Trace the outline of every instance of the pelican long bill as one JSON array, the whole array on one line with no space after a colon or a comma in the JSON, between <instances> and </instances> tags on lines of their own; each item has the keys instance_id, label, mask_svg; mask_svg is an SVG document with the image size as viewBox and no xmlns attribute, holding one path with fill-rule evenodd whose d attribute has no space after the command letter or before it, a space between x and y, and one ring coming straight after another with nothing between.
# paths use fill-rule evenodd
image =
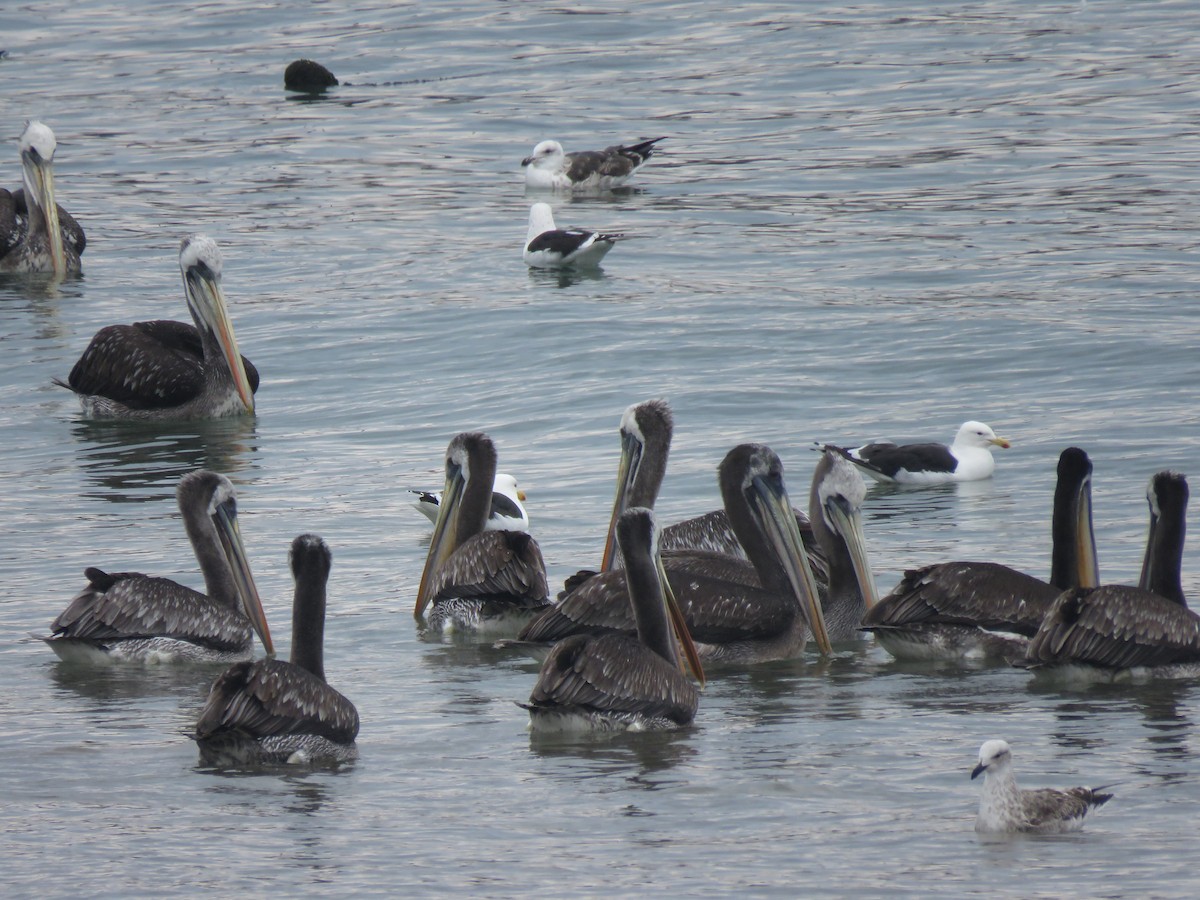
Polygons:
<instances>
[{"instance_id":1,"label":"pelican long bill","mask_svg":"<svg viewBox=\"0 0 1200 900\"><path fill-rule=\"evenodd\" d=\"M255 409L253 391L239 349L232 322L229 316L223 290L218 275L201 262L189 267L185 273L185 286L188 304L195 316L211 330L220 347L224 361L228 368L235 388L247 412L253 414Z\"/></svg>"},{"instance_id":2,"label":"pelican long bill","mask_svg":"<svg viewBox=\"0 0 1200 900\"><path fill-rule=\"evenodd\" d=\"M754 491L751 496L761 513L760 518L768 539L774 547L797 597L811 635L823 655L831 655L832 648L816 584L787 492L780 481L757 476L753 479Z\"/></svg>"},{"instance_id":3,"label":"pelican long bill","mask_svg":"<svg viewBox=\"0 0 1200 900\"><path fill-rule=\"evenodd\" d=\"M231 568L243 609L253 628L261 640L268 655L273 657L275 653L264 608L249 565L236 516L236 511L223 504L217 506L213 517L217 532Z\"/></svg>"}]
</instances>

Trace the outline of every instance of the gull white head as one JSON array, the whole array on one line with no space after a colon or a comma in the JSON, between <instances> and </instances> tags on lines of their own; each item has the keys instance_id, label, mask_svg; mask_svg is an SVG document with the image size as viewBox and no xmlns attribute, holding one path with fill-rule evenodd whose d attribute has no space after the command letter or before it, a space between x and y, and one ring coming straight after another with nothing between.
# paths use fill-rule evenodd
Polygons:
<instances>
[{"instance_id":1,"label":"gull white head","mask_svg":"<svg viewBox=\"0 0 1200 900\"><path fill-rule=\"evenodd\" d=\"M997 773L1004 771L1011 763L1011 750L1009 744L1001 739L993 739L985 742L981 745L978 763L972 772L971 778L973 779L986 772Z\"/></svg>"},{"instance_id":2,"label":"gull white head","mask_svg":"<svg viewBox=\"0 0 1200 900\"><path fill-rule=\"evenodd\" d=\"M962 424L956 434L954 441L954 446L961 447L973 447L986 448L992 445L1008 449L1011 445L1008 440L997 436L991 427L981 422L972 420Z\"/></svg>"},{"instance_id":3,"label":"gull white head","mask_svg":"<svg viewBox=\"0 0 1200 900\"><path fill-rule=\"evenodd\" d=\"M565 153L561 144L554 140L544 140L535 146L530 156L522 160L522 167L530 167L552 173L562 171L565 167Z\"/></svg>"}]
</instances>

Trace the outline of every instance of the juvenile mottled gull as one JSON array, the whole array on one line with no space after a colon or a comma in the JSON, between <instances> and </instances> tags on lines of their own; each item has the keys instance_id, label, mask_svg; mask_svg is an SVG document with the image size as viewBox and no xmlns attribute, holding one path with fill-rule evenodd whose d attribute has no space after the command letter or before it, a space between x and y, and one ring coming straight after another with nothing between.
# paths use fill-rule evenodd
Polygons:
<instances>
[{"instance_id":1,"label":"juvenile mottled gull","mask_svg":"<svg viewBox=\"0 0 1200 900\"><path fill-rule=\"evenodd\" d=\"M975 829L982 833L1030 833L1049 834L1080 830L1086 813L1110 800L1112 795L1084 787L1074 787L1064 790L1050 788L1026 790L1018 787L1011 765L1011 748L1005 740L994 739L984 742L980 748L979 761L971 774L972 779L983 773L985 777Z\"/></svg>"},{"instance_id":2,"label":"juvenile mottled gull","mask_svg":"<svg viewBox=\"0 0 1200 900\"><path fill-rule=\"evenodd\" d=\"M563 190L603 190L621 186L651 157L656 143L665 138L660 137L629 145L614 145L598 151L580 151L567 153L557 140L544 140L535 146L530 156L521 161L526 171L526 186L532 188Z\"/></svg>"},{"instance_id":3,"label":"juvenile mottled gull","mask_svg":"<svg viewBox=\"0 0 1200 900\"><path fill-rule=\"evenodd\" d=\"M990 427L978 421L967 421L960 427L952 444L926 443L899 445L888 441L872 442L856 448L836 448L866 475L882 483L899 483L915 485L928 485L959 481L984 480L992 475L995 463L989 447L1009 448L1011 442L996 435ZM817 445L821 450L830 445Z\"/></svg>"}]
</instances>

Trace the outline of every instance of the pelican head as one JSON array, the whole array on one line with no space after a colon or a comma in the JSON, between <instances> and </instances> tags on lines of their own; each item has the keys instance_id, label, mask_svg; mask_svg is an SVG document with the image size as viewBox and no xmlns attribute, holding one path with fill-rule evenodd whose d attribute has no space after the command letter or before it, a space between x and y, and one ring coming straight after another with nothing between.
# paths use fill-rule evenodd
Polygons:
<instances>
[{"instance_id":1,"label":"pelican head","mask_svg":"<svg viewBox=\"0 0 1200 900\"><path fill-rule=\"evenodd\" d=\"M983 448L994 446L1006 449L1012 446L1010 441L995 434L992 428L981 422L971 420L962 424L955 436L954 444L959 446L978 447Z\"/></svg>"},{"instance_id":2,"label":"pelican head","mask_svg":"<svg viewBox=\"0 0 1200 900\"><path fill-rule=\"evenodd\" d=\"M744 444L736 447L727 454L720 467L722 491L737 490L743 495L760 530L783 567L809 631L823 655L831 655L832 649L816 585L784 482L782 462L772 449L762 444ZM741 472L740 478L730 477L733 472ZM732 505L727 499L726 509Z\"/></svg>"},{"instance_id":3,"label":"pelican head","mask_svg":"<svg viewBox=\"0 0 1200 900\"><path fill-rule=\"evenodd\" d=\"M825 449L812 478L815 503L810 503L810 510L819 510L822 520L831 532L841 538L848 551L855 577L868 610L879 601L867 553L861 514L861 507L866 495L866 486L857 468L834 449Z\"/></svg>"},{"instance_id":4,"label":"pelican head","mask_svg":"<svg viewBox=\"0 0 1200 900\"><path fill-rule=\"evenodd\" d=\"M44 230L44 238L55 276L61 276L67 272L67 262L54 191L53 158L56 148L56 140L52 130L40 121L29 121L19 141L26 200L29 210L29 231L31 239L35 232Z\"/></svg>"},{"instance_id":5,"label":"pelican head","mask_svg":"<svg viewBox=\"0 0 1200 900\"><path fill-rule=\"evenodd\" d=\"M689 669L702 687L706 682L698 651L687 626L685 618L672 589L659 552L659 531L653 511L643 507L631 507L620 515L616 528L616 538L627 566L626 580L640 641L676 666L680 665L676 648L680 649ZM674 636L667 635L667 621Z\"/></svg>"},{"instance_id":6,"label":"pelican head","mask_svg":"<svg viewBox=\"0 0 1200 900\"><path fill-rule=\"evenodd\" d=\"M241 358L232 323L228 314L221 281L223 259L216 242L204 235L192 235L182 240L179 260L188 306L196 325L202 336L208 335L217 346L230 374L233 385L247 413L254 413L254 398L249 379Z\"/></svg>"},{"instance_id":7,"label":"pelican head","mask_svg":"<svg viewBox=\"0 0 1200 900\"><path fill-rule=\"evenodd\" d=\"M653 508L664 474L673 431L673 416L665 400L654 399L631 405L625 410L620 423L621 448L616 493L602 560L601 571L609 571L613 566L616 546L615 537L616 524L626 508L633 506Z\"/></svg>"},{"instance_id":8,"label":"pelican head","mask_svg":"<svg viewBox=\"0 0 1200 900\"><path fill-rule=\"evenodd\" d=\"M483 531L490 508L497 463L497 454L491 438L481 431L457 434L451 441L445 454L445 482L414 609L414 617L420 620L433 597L433 577L450 555L468 538Z\"/></svg>"},{"instance_id":9,"label":"pelican head","mask_svg":"<svg viewBox=\"0 0 1200 900\"><path fill-rule=\"evenodd\" d=\"M1006 741L999 739L993 739L983 743L980 749L978 763L972 771L971 780L986 772L999 772L1008 766L1011 762L1011 750L1009 745Z\"/></svg>"},{"instance_id":10,"label":"pelican head","mask_svg":"<svg viewBox=\"0 0 1200 900\"><path fill-rule=\"evenodd\" d=\"M236 494L232 483L223 475L206 470L198 470L183 476L177 488L177 499L182 510L190 501L189 497L196 492L208 493L206 513L214 528L233 578L233 583L244 613L270 656L275 653L264 609L247 558L238 523Z\"/></svg>"},{"instance_id":11,"label":"pelican head","mask_svg":"<svg viewBox=\"0 0 1200 900\"><path fill-rule=\"evenodd\" d=\"M1052 526L1054 548L1067 548L1060 559L1057 550L1052 564L1051 583L1063 589L1070 586L1099 587L1098 560L1093 530L1091 493L1093 465L1086 452L1076 447L1067 447L1059 456Z\"/></svg>"},{"instance_id":12,"label":"pelican head","mask_svg":"<svg viewBox=\"0 0 1200 900\"><path fill-rule=\"evenodd\" d=\"M1147 500L1150 510L1149 533L1138 587L1175 599L1182 599L1182 588L1179 581L1186 526L1186 509L1189 497L1189 490L1185 475L1172 471L1161 471L1151 477L1147 490Z\"/></svg>"},{"instance_id":13,"label":"pelican head","mask_svg":"<svg viewBox=\"0 0 1200 900\"><path fill-rule=\"evenodd\" d=\"M554 140L543 140L533 148L532 154L521 161L522 168L530 166L552 172L560 171L564 167L565 159L565 153L561 144Z\"/></svg>"}]
</instances>

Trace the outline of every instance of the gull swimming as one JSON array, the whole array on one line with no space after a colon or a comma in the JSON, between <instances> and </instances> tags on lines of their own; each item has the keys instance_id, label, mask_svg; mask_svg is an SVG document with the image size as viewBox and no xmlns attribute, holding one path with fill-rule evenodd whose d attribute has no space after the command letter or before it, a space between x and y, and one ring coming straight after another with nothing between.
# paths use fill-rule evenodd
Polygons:
<instances>
[{"instance_id":1,"label":"gull swimming","mask_svg":"<svg viewBox=\"0 0 1200 900\"><path fill-rule=\"evenodd\" d=\"M515 477L505 473L497 473L494 480L491 509L484 530L529 531L529 516L522 502L526 499L525 493L519 487ZM442 491L433 491L411 490L419 497L411 504L432 522L436 523L442 496Z\"/></svg>"},{"instance_id":2,"label":"gull swimming","mask_svg":"<svg viewBox=\"0 0 1200 900\"><path fill-rule=\"evenodd\" d=\"M1020 789L1012 769L1011 749L1007 741L996 739L984 742L980 749L978 762L970 777L985 776L975 830L981 833L1022 833L1053 834L1081 830L1086 814L1110 800L1113 795L1085 787L1075 787L1063 790L1049 788L1037 789Z\"/></svg>"},{"instance_id":3,"label":"gull swimming","mask_svg":"<svg viewBox=\"0 0 1200 900\"><path fill-rule=\"evenodd\" d=\"M597 233L582 229L558 229L554 222L552 210L549 204L541 202L531 205L529 223L523 254L524 261L530 268L595 268L623 235L619 233Z\"/></svg>"},{"instance_id":4,"label":"gull swimming","mask_svg":"<svg viewBox=\"0 0 1200 900\"><path fill-rule=\"evenodd\" d=\"M920 443L901 445L888 441L872 442L856 448L835 447L866 475L881 483L897 483L913 485L931 485L952 482L981 480L992 476L995 464L990 447L1008 448L1012 445L1008 440L997 436L989 425L976 421L968 421L961 425L951 445L936 443ZM820 449L833 445L819 445Z\"/></svg>"},{"instance_id":5,"label":"gull swimming","mask_svg":"<svg viewBox=\"0 0 1200 900\"><path fill-rule=\"evenodd\" d=\"M610 189L624 185L653 154L656 143L666 138L660 137L629 145L614 145L598 151L578 151L566 153L561 143L555 140L544 140L535 146L530 156L522 160L527 188L578 191Z\"/></svg>"}]
</instances>

